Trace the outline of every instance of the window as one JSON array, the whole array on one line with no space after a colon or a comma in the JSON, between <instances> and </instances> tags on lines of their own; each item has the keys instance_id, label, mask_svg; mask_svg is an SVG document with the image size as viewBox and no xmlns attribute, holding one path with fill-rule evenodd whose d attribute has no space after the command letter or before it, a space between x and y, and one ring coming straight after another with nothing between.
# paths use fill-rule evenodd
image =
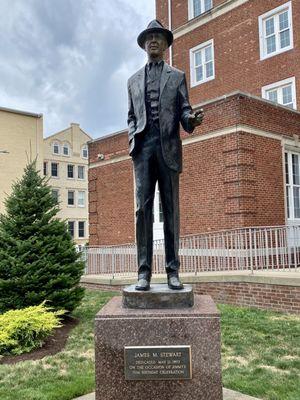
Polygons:
<instances>
[{"instance_id":1,"label":"window","mask_svg":"<svg viewBox=\"0 0 300 400\"><path fill-rule=\"evenodd\" d=\"M78 194L77 203L78 207L85 207L85 192L83 191L79 191Z\"/></svg>"},{"instance_id":2,"label":"window","mask_svg":"<svg viewBox=\"0 0 300 400\"><path fill-rule=\"evenodd\" d=\"M212 0L189 0L189 19L192 19L206 12L212 8L213 7L213 3Z\"/></svg>"},{"instance_id":3,"label":"window","mask_svg":"<svg viewBox=\"0 0 300 400\"><path fill-rule=\"evenodd\" d=\"M49 163L45 162L43 164L43 173L45 177L48 173L48 164Z\"/></svg>"},{"instance_id":4,"label":"window","mask_svg":"<svg viewBox=\"0 0 300 400\"><path fill-rule=\"evenodd\" d=\"M88 158L88 148L86 144L84 147L83 145L82 152L82 157L86 159Z\"/></svg>"},{"instance_id":5,"label":"window","mask_svg":"<svg viewBox=\"0 0 300 400\"><path fill-rule=\"evenodd\" d=\"M56 155L60 154L60 148L59 143L55 142L53 144L53 154L58 154Z\"/></svg>"},{"instance_id":6,"label":"window","mask_svg":"<svg viewBox=\"0 0 300 400\"><path fill-rule=\"evenodd\" d=\"M191 79L191 87L195 86L202 83L206 82L215 78L214 63L214 57L213 40L204 43L190 50L190 57Z\"/></svg>"},{"instance_id":7,"label":"window","mask_svg":"<svg viewBox=\"0 0 300 400\"><path fill-rule=\"evenodd\" d=\"M74 165L69 165L71 164L67 165L67 177L70 178L74 178Z\"/></svg>"},{"instance_id":8,"label":"window","mask_svg":"<svg viewBox=\"0 0 300 400\"><path fill-rule=\"evenodd\" d=\"M264 87L262 89L262 97L266 99L280 104L288 107L296 109L297 108L296 99L296 92L295 77L286 79Z\"/></svg>"},{"instance_id":9,"label":"window","mask_svg":"<svg viewBox=\"0 0 300 400\"><path fill-rule=\"evenodd\" d=\"M78 166L78 179L85 179L85 167L83 166Z\"/></svg>"},{"instance_id":10,"label":"window","mask_svg":"<svg viewBox=\"0 0 300 400\"><path fill-rule=\"evenodd\" d=\"M85 221L78 221L78 237L80 238L84 238L85 236Z\"/></svg>"},{"instance_id":11,"label":"window","mask_svg":"<svg viewBox=\"0 0 300 400\"><path fill-rule=\"evenodd\" d=\"M68 221L68 230L72 238L74 238L75 228L75 222L73 221Z\"/></svg>"},{"instance_id":12,"label":"window","mask_svg":"<svg viewBox=\"0 0 300 400\"><path fill-rule=\"evenodd\" d=\"M293 38L292 15L292 6L290 1L264 14L259 17L260 54L260 58L265 59L293 48Z\"/></svg>"},{"instance_id":13,"label":"window","mask_svg":"<svg viewBox=\"0 0 300 400\"><path fill-rule=\"evenodd\" d=\"M74 206L75 204L75 192L70 190L68 190L68 205L70 206Z\"/></svg>"},{"instance_id":14,"label":"window","mask_svg":"<svg viewBox=\"0 0 300 400\"><path fill-rule=\"evenodd\" d=\"M300 219L300 154L295 153L291 152L285 152L285 169L286 191L286 195L287 215L290 220Z\"/></svg>"},{"instance_id":15,"label":"window","mask_svg":"<svg viewBox=\"0 0 300 400\"><path fill-rule=\"evenodd\" d=\"M53 163L52 161L51 166L51 176L54 177L58 177L58 163Z\"/></svg>"},{"instance_id":16,"label":"window","mask_svg":"<svg viewBox=\"0 0 300 400\"><path fill-rule=\"evenodd\" d=\"M63 146L63 155L65 156L69 156L70 154L70 148L68 144L66 142Z\"/></svg>"},{"instance_id":17,"label":"window","mask_svg":"<svg viewBox=\"0 0 300 400\"><path fill-rule=\"evenodd\" d=\"M57 189L52 189L52 196L56 203L58 203L59 197L59 190Z\"/></svg>"}]
</instances>

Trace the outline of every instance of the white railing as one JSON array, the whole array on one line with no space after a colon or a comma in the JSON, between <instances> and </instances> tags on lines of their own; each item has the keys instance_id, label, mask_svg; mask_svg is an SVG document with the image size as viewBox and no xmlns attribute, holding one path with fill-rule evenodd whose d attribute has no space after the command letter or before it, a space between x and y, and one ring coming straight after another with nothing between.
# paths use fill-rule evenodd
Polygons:
<instances>
[{"instance_id":1,"label":"white railing","mask_svg":"<svg viewBox=\"0 0 300 400\"><path fill-rule=\"evenodd\" d=\"M288 270L297 271L300 266L300 226L282 226L278 227L255 227L231 230L181 237L179 246L180 268L181 273L197 274L203 272L226 271L242 271L247 270L251 272L265 270ZM137 273L136 252L136 244L131 244L113 246L88 246L83 253L83 257L86 261L86 274L104 275L108 277L132 275ZM153 251L153 274L165 273L164 247L164 240L155 240Z\"/></svg>"}]
</instances>

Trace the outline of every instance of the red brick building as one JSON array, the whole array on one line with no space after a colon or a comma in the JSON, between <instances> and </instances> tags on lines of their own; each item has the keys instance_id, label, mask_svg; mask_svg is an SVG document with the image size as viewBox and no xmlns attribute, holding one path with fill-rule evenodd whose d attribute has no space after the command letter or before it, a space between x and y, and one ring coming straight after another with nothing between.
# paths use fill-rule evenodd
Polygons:
<instances>
[{"instance_id":1,"label":"red brick building","mask_svg":"<svg viewBox=\"0 0 300 400\"><path fill-rule=\"evenodd\" d=\"M274 0L156 0L157 17L166 26L171 26L175 40L168 56L168 62L186 72L191 103L195 109L203 106L206 115L203 124L192 136L182 132L184 164L180 187L181 235L241 227L297 224L300 220L300 115L297 109L297 99L300 95L300 2L296 0L288 1ZM131 159L128 155L128 140L126 130L93 141L89 145L90 166L89 173L90 245L130 243L135 242L134 221L134 183ZM155 219L154 229L160 234L162 226L159 201L157 196L154 215Z\"/></svg>"}]
</instances>

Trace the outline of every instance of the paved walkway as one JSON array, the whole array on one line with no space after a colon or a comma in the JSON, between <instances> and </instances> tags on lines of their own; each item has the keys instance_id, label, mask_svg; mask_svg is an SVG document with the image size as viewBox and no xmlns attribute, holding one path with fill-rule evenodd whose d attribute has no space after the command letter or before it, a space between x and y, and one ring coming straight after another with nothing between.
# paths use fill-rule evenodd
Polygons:
<instances>
[{"instance_id":1,"label":"paved walkway","mask_svg":"<svg viewBox=\"0 0 300 400\"><path fill-rule=\"evenodd\" d=\"M259 399L249 396L227 389L223 389L223 400L259 400ZM90 394L74 399L75 400L95 400L95 393L90 393Z\"/></svg>"}]
</instances>

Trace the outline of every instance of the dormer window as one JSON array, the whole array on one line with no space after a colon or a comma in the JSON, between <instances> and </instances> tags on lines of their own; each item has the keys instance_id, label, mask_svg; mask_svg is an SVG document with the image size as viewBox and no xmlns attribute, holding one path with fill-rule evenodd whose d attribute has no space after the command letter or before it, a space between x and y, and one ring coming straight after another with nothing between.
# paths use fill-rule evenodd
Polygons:
<instances>
[{"instance_id":1,"label":"dormer window","mask_svg":"<svg viewBox=\"0 0 300 400\"><path fill-rule=\"evenodd\" d=\"M54 142L52 146L54 147L52 147L53 149L53 154L59 155L60 153L60 147L58 142Z\"/></svg>"},{"instance_id":2,"label":"dormer window","mask_svg":"<svg viewBox=\"0 0 300 400\"><path fill-rule=\"evenodd\" d=\"M88 147L86 144L82 149L82 158L83 158L87 159L88 157Z\"/></svg>"},{"instance_id":3,"label":"dormer window","mask_svg":"<svg viewBox=\"0 0 300 400\"><path fill-rule=\"evenodd\" d=\"M65 156L69 156L70 154L70 148L69 144L65 143L63 145L63 155Z\"/></svg>"}]
</instances>

